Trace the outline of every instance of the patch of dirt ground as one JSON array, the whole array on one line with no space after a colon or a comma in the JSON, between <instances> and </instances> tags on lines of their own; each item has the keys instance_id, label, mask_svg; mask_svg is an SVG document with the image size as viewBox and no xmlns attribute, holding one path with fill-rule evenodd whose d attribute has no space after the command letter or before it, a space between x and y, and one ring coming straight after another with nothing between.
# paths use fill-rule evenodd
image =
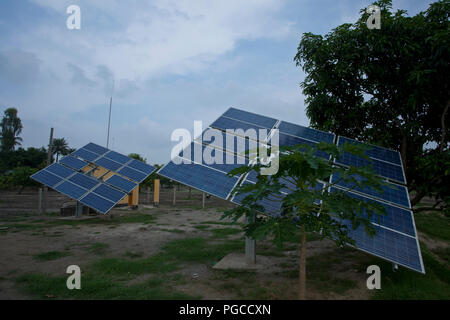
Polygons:
<instances>
[{"instance_id":1,"label":"patch of dirt ground","mask_svg":"<svg viewBox=\"0 0 450 320\"><path fill-rule=\"evenodd\" d=\"M191 237L208 237L213 228L241 228L237 226L215 224L210 222L221 222L222 213L214 209L204 210L164 206L157 208L140 208L139 213L154 216L154 221L147 223L139 222L112 224L97 224L81 223L73 225L49 224L66 220L73 222L74 218L34 214L15 221L8 220L13 214L3 215L0 224L5 226L0 231L0 299L27 299L32 298L18 287L15 278L20 275L42 273L57 276L66 276L66 267L73 264L79 265L81 269L102 257L124 257L128 254L136 254L143 258L158 253L163 245L169 241ZM212 269L213 265L194 263L183 263L178 273L183 277L181 282L174 285L176 290L206 299L238 299L255 298L278 299L297 299L298 253L294 245L292 249L275 255L258 255L257 263L263 267L245 272L229 272ZM311 269L317 279L308 284L308 299L367 299L371 293L365 286L367 276L364 269L355 267L355 261L364 261L365 255L352 249L342 251L335 246L333 242L326 240L308 242L308 263L313 269L315 257L324 258L324 264L333 270L331 280L336 279L354 284L341 293L328 290L327 283L329 276L322 278L315 270ZM64 252L68 255L49 261L36 259L36 255L50 251ZM113 209L104 219L118 219L133 211ZM149 278L146 274L135 277L129 284L141 283ZM230 235L216 241L225 241L242 237L242 233ZM12 224L28 226L20 228L11 227ZM351 262L347 262L349 257L357 257ZM49 227L38 228L42 224ZM198 227L205 224L206 229Z\"/></svg>"}]
</instances>

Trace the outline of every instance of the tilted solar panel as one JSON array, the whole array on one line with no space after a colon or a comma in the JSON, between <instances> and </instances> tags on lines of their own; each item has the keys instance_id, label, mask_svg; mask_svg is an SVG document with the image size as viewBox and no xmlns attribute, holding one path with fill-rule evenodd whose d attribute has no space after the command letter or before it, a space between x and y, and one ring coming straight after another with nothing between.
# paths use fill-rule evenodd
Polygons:
<instances>
[{"instance_id":1,"label":"tilted solar panel","mask_svg":"<svg viewBox=\"0 0 450 320\"><path fill-rule=\"evenodd\" d=\"M406 181L399 152L371 145L365 155L370 156L371 161L349 154L345 154L340 159L334 160L336 164L359 167L369 164L373 167L375 173L396 183L387 182L382 192L367 187L357 188L352 183L339 181L339 175L332 175L330 183L338 183L334 190L342 190L351 196L366 201L376 201L385 207L387 214L382 217L370 217L378 233L371 239L365 232L361 226L355 230L350 229L349 236L356 240L356 248L420 272L424 272L422 260L409 199L408 190L404 185ZM218 129L212 131L222 131L222 136L206 139L196 139L196 141L205 144L211 143L210 147L225 150L232 154L237 155L237 148L225 144L225 132L228 128L235 139L243 139L244 132L258 132L261 127L273 131L279 129L279 146L291 146L302 144L313 146L320 142L335 143L335 134L321 131L251 113L235 108L231 108L211 124L211 128ZM230 193L235 185L240 184L256 183L257 175L255 171L251 171L245 178L234 179L225 175L233 165L228 166L197 164L183 164L177 165L172 161L161 169L158 173L171 179L225 199L229 198ZM264 199L259 202L267 211L280 212L281 208L281 202L274 199ZM288 193L295 188L295 184L287 178L282 193ZM354 140L338 136L337 142L340 147L344 143L361 143ZM232 202L240 204L245 195L233 195ZM323 152L316 152L316 156L329 160L330 156ZM249 150L248 140L244 141L244 150ZM325 184L318 184L315 189L321 191ZM253 137L255 143L262 138ZM269 143L273 141L263 139ZM348 221L342 223L349 225Z\"/></svg>"},{"instance_id":2,"label":"tilted solar panel","mask_svg":"<svg viewBox=\"0 0 450 320\"><path fill-rule=\"evenodd\" d=\"M228 177L225 173L203 165L194 163L186 164L182 163L182 159L177 159L181 164L176 164L172 161L171 161L159 170L158 174L181 183L211 194L223 199L227 199L230 193L238 181L238 177Z\"/></svg>"},{"instance_id":3,"label":"tilted solar panel","mask_svg":"<svg viewBox=\"0 0 450 320\"><path fill-rule=\"evenodd\" d=\"M127 193L131 192L134 189L138 186L138 184L129 180L126 179L118 175L113 175L104 181L107 183Z\"/></svg>"},{"instance_id":4,"label":"tilted solar panel","mask_svg":"<svg viewBox=\"0 0 450 320\"><path fill-rule=\"evenodd\" d=\"M87 161L91 161L91 162L98 158L102 157L101 156L86 149L82 148L80 148L71 154Z\"/></svg>"},{"instance_id":5,"label":"tilted solar panel","mask_svg":"<svg viewBox=\"0 0 450 320\"><path fill-rule=\"evenodd\" d=\"M271 128L276 124L277 120L272 118L253 113L241 110L234 108L229 108L223 115L223 116L234 119L238 120L257 125L257 126L270 129Z\"/></svg>"},{"instance_id":6,"label":"tilted solar panel","mask_svg":"<svg viewBox=\"0 0 450 320\"><path fill-rule=\"evenodd\" d=\"M62 181L63 181L63 179L47 171L43 170L40 171L32 175L31 178L34 180L50 187L53 187Z\"/></svg>"},{"instance_id":7,"label":"tilted solar panel","mask_svg":"<svg viewBox=\"0 0 450 320\"><path fill-rule=\"evenodd\" d=\"M359 156L346 152L340 157L334 160L336 163L348 166L353 166L358 167L371 165L375 173L381 176L404 184L406 181L401 163L400 154L396 151L390 150L361 143L354 140L339 136L338 139L338 145L341 146L346 143L353 144L364 145L370 149L364 152L371 159L369 160Z\"/></svg>"},{"instance_id":8,"label":"tilted solar panel","mask_svg":"<svg viewBox=\"0 0 450 320\"><path fill-rule=\"evenodd\" d=\"M365 153L368 156L374 159L383 160L381 161L389 162L401 166L402 164L400 154L398 151L388 149L377 146L367 144L351 139L339 135L338 140L338 147L346 143L353 144L363 145L369 148Z\"/></svg>"},{"instance_id":9,"label":"tilted solar panel","mask_svg":"<svg viewBox=\"0 0 450 320\"><path fill-rule=\"evenodd\" d=\"M85 163L89 162L113 172L118 173L123 176L131 179L139 183L146 179L149 175L155 171L155 167L152 166L140 161L126 156L93 143L90 143L85 146L77 150L70 155L73 159L69 159L70 163L63 159L65 164L77 169L75 165L75 161L83 161ZM80 162L78 167L80 167L82 163Z\"/></svg>"},{"instance_id":10,"label":"tilted solar panel","mask_svg":"<svg viewBox=\"0 0 450 320\"><path fill-rule=\"evenodd\" d=\"M290 123L282 120L277 129L282 133L288 134L294 136L316 142L320 142L333 143L335 135L331 133L325 132L318 130Z\"/></svg>"},{"instance_id":11,"label":"tilted solar panel","mask_svg":"<svg viewBox=\"0 0 450 320\"><path fill-rule=\"evenodd\" d=\"M247 131L255 132L257 136L258 135L261 129L269 132L268 128L263 127L253 124L225 117L222 116L211 124L211 127L214 128L224 130L232 130L236 131L239 130L243 132ZM239 134L243 137L243 133Z\"/></svg>"},{"instance_id":12,"label":"tilted solar panel","mask_svg":"<svg viewBox=\"0 0 450 320\"><path fill-rule=\"evenodd\" d=\"M236 168L240 167L249 163L248 159L244 157L240 157L236 155L214 147L202 144L196 142L192 142L191 144L180 152L179 157L184 159L189 160L208 167L221 171L225 174ZM197 153L197 156L194 154Z\"/></svg>"},{"instance_id":13,"label":"tilted solar panel","mask_svg":"<svg viewBox=\"0 0 450 320\"><path fill-rule=\"evenodd\" d=\"M59 163L61 163L76 170L80 170L84 168L89 165L88 163L84 161L70 155L66 156L59 161Z\"/></svg>"},{"instance_id":14,"label":"tilted solar panel","mask_svg":"<svg viewBox=\"0 0 450 320\"><path fill-rule=\"evenodd\" d=\"M346 189L353 190L360 193L368 196L371 198L375 198L383 201L388 202L402 206L409 209L410 208L409 197L406 187L399 185L391 183L387 183L387 185L382 187L383 192L380 192L372 188L366 186L362 187L356 187L356 185L350 182L346 182L341 179L340 178L339 174L333 174L331 178L331 183L336 184L341 187ZM353 177L359 182L364 181L362 177L354 175Z\"/></svg>"},{"instance_id":15,"label":"tilted solar panel","mask_svg":"<svg viewBox=\"0 0 450 320\"><path fill-rule=\"evenodd\" d=\"M92 176L88 176L86 173L78 172L68 167L57 163L54 163L31 176L31 178L52 188L59 192L92 208L100 212L105 214L121 200L126 196L126 193L110 186Z\"/></svg>"}]
</instances>

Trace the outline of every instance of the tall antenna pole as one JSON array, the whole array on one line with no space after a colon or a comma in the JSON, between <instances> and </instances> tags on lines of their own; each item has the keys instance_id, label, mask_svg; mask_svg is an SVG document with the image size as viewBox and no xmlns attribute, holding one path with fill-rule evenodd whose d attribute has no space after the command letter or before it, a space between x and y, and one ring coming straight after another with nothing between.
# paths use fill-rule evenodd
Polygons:
<instances>
[{"instance_id":1,"label":"tall antenna pole","mask_svg":"<svg viewBox=\"0 0 450 320\"><path fill-rule=\"evenodd\" d=\"M111 114L112 106L112 99L114 88L114 81L113 79L113 84L111 94L110 100L109 117L108 125L107 138L107 143L106 147L109 148L109 143L110 127Z\"/></svg>"}]
</instances>

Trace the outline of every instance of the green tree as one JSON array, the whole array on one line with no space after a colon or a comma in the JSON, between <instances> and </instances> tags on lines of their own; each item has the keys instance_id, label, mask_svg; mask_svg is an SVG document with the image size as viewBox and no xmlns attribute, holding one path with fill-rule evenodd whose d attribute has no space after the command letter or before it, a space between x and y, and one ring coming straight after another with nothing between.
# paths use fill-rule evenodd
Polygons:
<instances>
[{"instance_id":1,"label":"green tree","mask_svg":"<svg viewBox=\"0 0 450 320\"><path fill-rule=\"evenodd\" d=\"M391 0L384 0L373 3L381 8L381 29L368 29L366 23L369 14L363 9L359 20L353 24L343 24L324 36L304 32L294 61L305 70L306 76L301 86L306 97L307 113L313 127L398 150L401 154L406 173L409 191L413 193L412 206L418 204L424 196L434 197L434 206L419 208L416 212L423 210L441 210L448 208L450 189L450 138L448 120L450 100L449 76L450 38L450 1L444 0L432 3L426 11L409 18L403 10L392 12Z\"/></svg>"},{"instance_id":2,"label":"green tree","mask_svg":"<svg viewBox=\"0 0 450 320\"><path fill-rule=\"evenodd\" d=\"M282 246L283 242L289 239L301 228L299 284L299 298L304 300L306 287L306 232L315 232L320 233L322 237L328 237L334 240L339 247L349 243L355 242L347 236L349 230L343 221L350 221L353 229L362 224L368 235L373 235L375 230L369 219L374 214L383 215L385 209L374 202L366 202L349 196L338 189L331 189L334 184L330 184L324 189L315 187L321 182L328 181L331 174L338 174L340 178L336 183L343 181L354 184L354 188L369 187L381 191L384 184L373 172L370 167L351 168L347 169L335 166L332 160L325 160L315 155L318 150L322 151L337 157L346 151L367 158L362 147L348 144L339 147L333 144L322 143L314 147L308 146L280 147L279 169L276 174L269 176L261 174L261 169L265 166L259 163L251 167L245 166L232 170L228 175L245 174L255 169L258 174L257 184L248 183L235 188L233 192L243 197L242 205L225 212L223 218L231 218L236 220L245 215L249 222L245 227L245 235L257 240L270 236L278 246ZM273 207L281 209L274 211L265 211L262 201L273 203Z\"/></svg>"},{"instance_id":3,"label":"green tree","mask_svg":"<svg viewBox=\"0 0 450 320\"><path fill-rule=\"evenodd\" d=\"M21 132L23 127L20 118L17 116L18 112L16 108L9 108L4 111L4 116L0 124L1 129L1 133L0 137L1 141L1 147L2 151L13 151L17 145L21 145L22 138L18 136Z\"/></svg>"},{"instance_id":4,"label":"green tree","mask_svg":"<svg viewBox=\"0 0 450 320\"><path fill-rule=\"evenodd\" d=\"M66 138L55 138L54 140L53 138L52 148L52 152L54 156L56 153L56 161L58 161L59 157L59 155L66 155L70 153L70 149L66 140L64 139Z\"/></svg>"}]
</instances>

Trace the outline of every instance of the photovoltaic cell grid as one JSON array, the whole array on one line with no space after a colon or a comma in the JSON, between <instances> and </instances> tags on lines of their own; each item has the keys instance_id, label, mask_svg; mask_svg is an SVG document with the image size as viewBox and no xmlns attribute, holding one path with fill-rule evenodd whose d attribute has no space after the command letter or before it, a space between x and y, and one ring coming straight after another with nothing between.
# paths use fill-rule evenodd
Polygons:
<instances>
[{"instance_id":1,"label":"photovoltaic cell grid","mask_svg":"<svg viewBox=\"0 0 450 320\"><path fill-rule=\"evenodd\" d=\"M95 178L86 175L86 174L78 172L58 163L54 163L33 175L32 174L31 178L52 188L59 192L84 204L104 214L108 212L114 205L125 197L126 193L109 186Z\"/></svg>"},{"instance_id":2,"label":"photovoltaic cell grid","mask_svg":"<svg viewBox=\"0 0 450 320\"><path fill-rule=\"evenodd\" d=\"M351 235L356 241L358 248L365 251L420 272L424 272L408 195L406 187L391 182L388 187L383 187L383 193L367 188L357 188L351 192L348 191L355 188L350 184L341 182L337 185L352 196L380 202L385 206L387 213L384 217L376 217L377 221L372 221L380 231L375 238L369 238L361 227L351 231ZM226 137L225 133L227 129L238 130L258 129L279 130L279 146L291 146L301 144L307 144L313 146L319 142L333 143L335 139L334 134L313 129L236 109L232 107L211 124L210 128L221 130L223 134L223 141L219 142L215 139L202 139L201 143L225 150L231 153L238 154L235 146L227 147L224 142ZM187 164L177 165L172 162L162 168L158 173L182 183L226 199L230 197L230 192L240 179L229 181L230 177L224 176L227 171L224 167L209 168L204 164ZM346 154L340 159L334 161L338 164L357 166L363 166L371 163L376 173L383 177L402 183L406 183L404 175L401 160L398 152L371 145L366 154L372 161ZM275 212L281 210L281 202L270 199L265 199L260 202L269 212ZM252 170L241 183L256 183L257 173ZM339 136L337 144L350 143L361 143L354 140ZM240 204L245 195L235 195L231 200L235 203ZM329 160L329 154L317 152L318 156ZM235 139L242 139L242 134L238 132ZM330 180L335 181L340 177L332 176ZM250 150L248 142L243 149ZM194 166L198 174L192 174ZM217 179L224 179L219 184ZM211 175L208 179L205 175ZM285 184L289 187L289 181Z\"/></svg>"},{"instance_id":3,"label":"photovoltaic cell grid","mask_svg":"<svg viewBox=\"0 0 450 320\"><path fill-rule=\"evenodd\" d=\"M86 162L91 162L106 169L117 173L139 183L143 181L149 175L156 169L152 166L144 163L98 145L90 143L85 146L72 153L71 155L80 158Z\"/></svg>"},{"instance_id":4,"label":"photovoltaic cell grid","mask_svg":"<svg viewBox=\"0 0 450 320\"><path fill-rule=\"evenodd\" d=\"M383 216L372 214L370 221L375 225L376 233L372 238L366 234L362 225L353 230L351 222L339 220L342 224L346 225L349 231L348 235L355 241L355 246L360 249L376 255L419 272L424 272L417 236L414 224L412 211L404 209L378 201L375 201L385 207L387 213ZM367 202L376 200L365 197L337 188L332 187L330 192L344 192L350 196ZM368 217L366 211L364 216Z\"/></svg>"},{"instance_id":5,"label":"photovoltaic cell grid","mask_svg":"<svg viewBox=\"0 0 450 320\"><path fill-rule=\"evenodd\" d=\"M120 201L139 184L133 181L141 182L156 169L155 168L140 161L125 156L121 154L90 142L89 144L60 160L60 164L56 162L35 174L31 178L48 186L102 213L106 213ZM90 162L109 170L118 173L111 176L103 182L94 177L89 176L83 172L77 172L90 165ZM135 181L129 180L123 177L129 178Z\"/></svg>"},{"instance_id":6,"label":"photovoltaic cell grid","mask_svg":"<svg viewBox=\"0 0 450 320\"><path fill-rule=\"evenodd\" d=\"M364 144L355 140L339 136L338 139L338 146L341 146L347 143L350 144L364 145L369 148L365 153L370 159L370 160L365 159L362 157L345 152L343 156L335 160L336 163L348 166L353 166L357 167L366 166L371 164L375 172L382 177L393 180L400 183L406 183L399 152L382 148L380 147Z\"/></svg>"}]
</instances>

